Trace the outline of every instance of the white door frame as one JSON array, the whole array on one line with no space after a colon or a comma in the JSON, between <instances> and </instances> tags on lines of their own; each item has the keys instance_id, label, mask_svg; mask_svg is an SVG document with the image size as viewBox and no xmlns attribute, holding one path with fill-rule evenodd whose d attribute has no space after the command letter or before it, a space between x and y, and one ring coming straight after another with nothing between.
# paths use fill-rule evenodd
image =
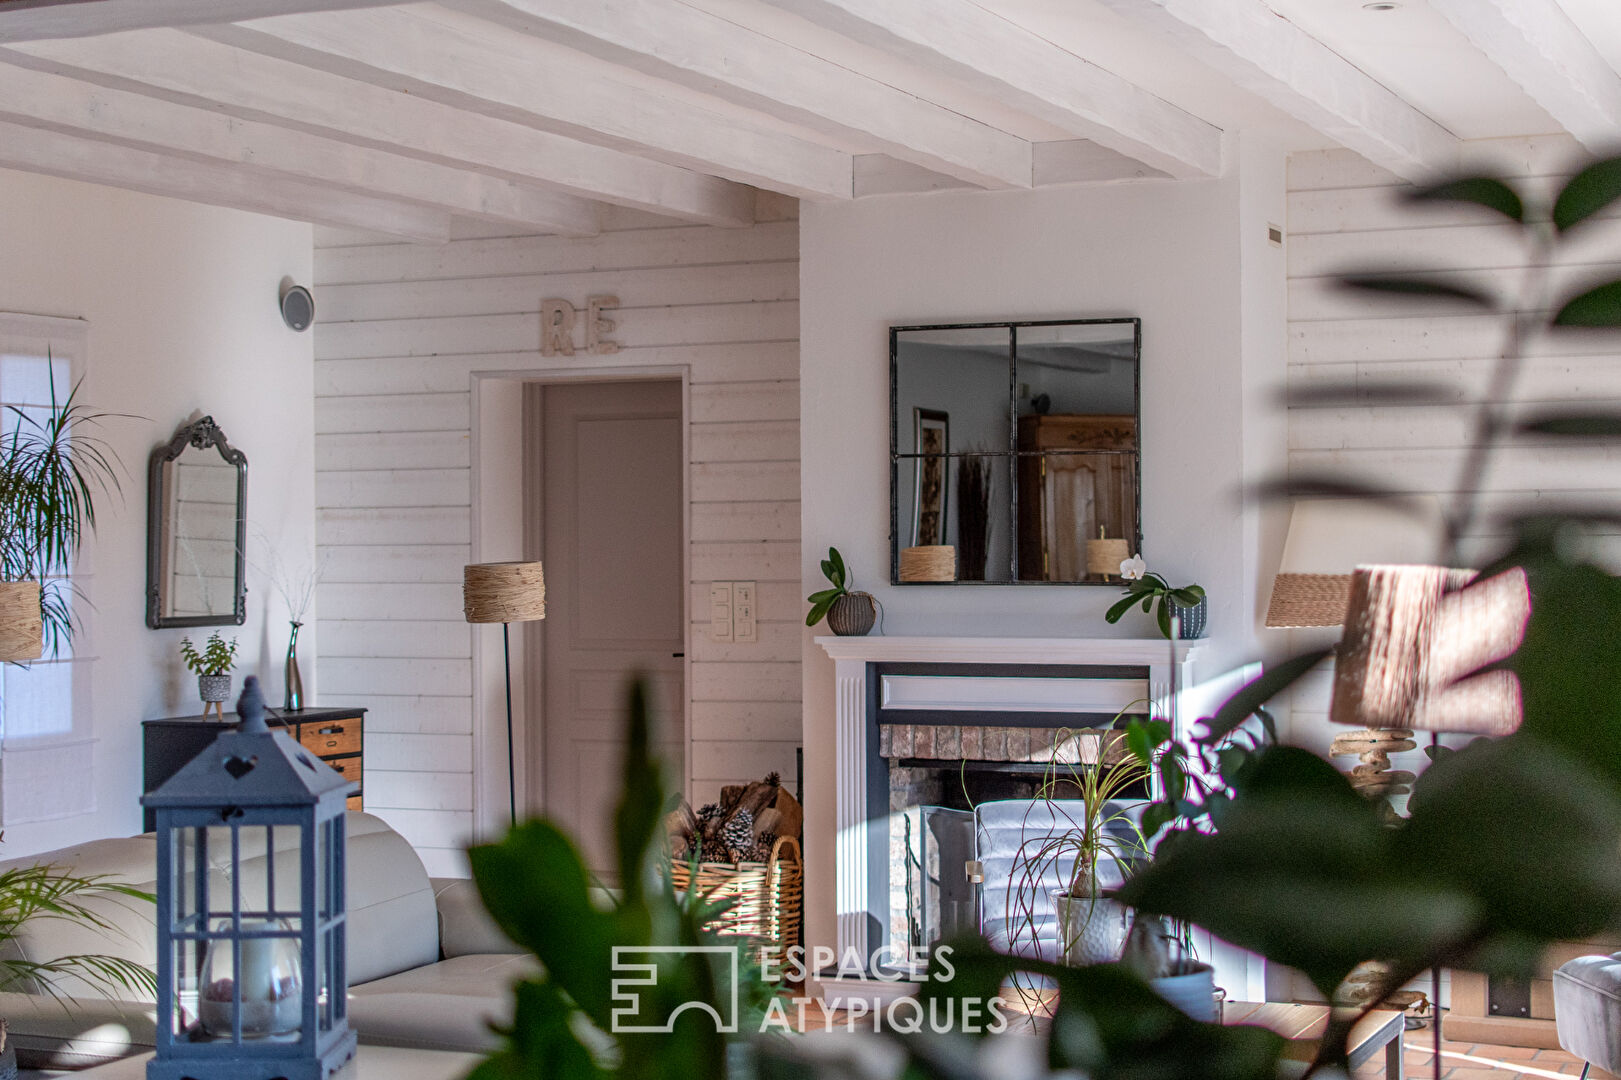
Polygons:
<instances>
[{"instance_id":1,"label":"white door frame","mask_svg":"<svg viewBox=\"0 0 1621 1080\"><path fill-rule=\"evenodd\" d=\"M691 713L692 622L690 604L692 577L690 511L690 368L682 364L473 372L471 378L471 563L516 560L523 556L523 480L520 448L523 444L523 384L679 380L681 386L682 522L684 583L682 761L681 792L689 796L692 754ZM501 637L495 626L470 625L473 729L472 751L473 841L499 837L508 824L506 721ZM525 623L511 625L514 746L527 746ZM519 805L523 806L532 779L526 775L526 756L519 751L515 765Z\"/></svg>"}]
</instances>

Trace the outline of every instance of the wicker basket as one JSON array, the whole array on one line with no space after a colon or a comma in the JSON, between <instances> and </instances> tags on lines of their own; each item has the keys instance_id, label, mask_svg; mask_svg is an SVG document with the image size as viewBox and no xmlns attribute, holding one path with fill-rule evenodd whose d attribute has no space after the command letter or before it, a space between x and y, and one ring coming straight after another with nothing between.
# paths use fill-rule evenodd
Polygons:
<instances>
[{"instance_id":1,"label":"wicker basket","mask_svg":"<svg viewBox=\"0 0 1621 1080\"><path fill-rule=\"evenodd\" d=\"M722 937L744 937L759 943L758 959L775 963L781 970L788 949L799 944L802 902L803 866L800 845L794 838L782 837L774 841L770 861L737 863L699 862L694 882L691 863L673 861L671 871L673 885L679 892L694 888L707 900L732 902L732 907L707 927Z\"/></svg>"}]
</instances>

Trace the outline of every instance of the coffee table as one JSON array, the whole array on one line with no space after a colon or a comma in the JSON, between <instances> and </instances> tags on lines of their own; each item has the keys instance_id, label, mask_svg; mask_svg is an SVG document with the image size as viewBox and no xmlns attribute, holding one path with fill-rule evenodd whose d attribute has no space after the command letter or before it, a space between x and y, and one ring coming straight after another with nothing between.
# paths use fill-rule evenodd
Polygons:
<instances>
[{"instance_id":1,"label":"coffee table","mask_svg":"<svg viewBox=\"0 0 1621 1080\"><path fill-rule=\"evenodd\" d=\"M1224 1005L1222 1019L1223 1024L1248 1024L1263 1027L1291 1040L1291 1052L1286 1052L1288 1057L1315 1056L1317 1043L1327 1026L1330 1010L1326 1005L1305 1004L1228 1002ZM1369 1060L1383 1047L1385 1053L1385 1080L1404 1080L1403 1033L1405 1029L1405 1013L1399 1010L1373 1010L1353 1028L1350 1040L1349 1064L1353 1069Z\"/></svg>"},{"instance_id":2,"label":"coffee table","mask_svg":"<svg viewBox=\"0 0 1621 1080\"><path fill-rule=\"evenodd\" d=\"M483 1059L480 1054L374 1046L360 1046L354 1059L333 1076L332 1080L459 1080ZM145 1080L147 1063L154 1055L146 1053L74 1073L75 1080Z\"/></svg>"}]
</instances>

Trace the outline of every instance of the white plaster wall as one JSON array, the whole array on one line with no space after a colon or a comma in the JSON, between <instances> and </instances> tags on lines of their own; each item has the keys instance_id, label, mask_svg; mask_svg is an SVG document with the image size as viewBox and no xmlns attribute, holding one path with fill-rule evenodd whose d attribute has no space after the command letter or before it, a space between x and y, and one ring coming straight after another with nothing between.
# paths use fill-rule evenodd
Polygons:
<instances>
[{"instance_id":1,"label":"white plaster wall","mask_svg":"<svg viewBox=\"0 0 1621 1080\"><path fill-rule=\"evenodd\" d=\"M840 547L860 583L884 602L887 633L1142 636L1155 632L1139 613L1110 628L1101 617L1119 590L1103 587L1000 586L887 587L888 409L887 327L892 324L1133 315L1143 318L1143 510L1146 559L1176 582L1195 580L1211 590L1210 646L1203 669L1213 674L1251 657L1256 647L1259 525L1241 513L1236 497L1241 484L1282 466L1282 424L1251 440L1242 434L1246 416L1282 377L1282 259L1240 242L1240 227L1283 215L1282 157L1261 148L1243 155L1244 171L1259 176L1253 196L1245 199L1236 167L1225 180L1178 184L1145 183L1005 193L954 193L804 206L801 223L801 337L803 585L808 593L819 581L818 561L830 544ZM833 666L810 639L803 642L809 942L833 940ZM1267 295L1248 332L1241 312L1246 291L1262 291Z\"/></svg>"},{"instance_id":2,"label":"white plaster wall","mask_svg":"<svg viewBox=\"0 0 1621 1080\"><path fill-rule=\"evenodd\" d=\"M95 408L135 415L110 424L106 434L127 469L122 494L103 501L100 529L85 551L93 610L76 645L80 656L93 656L88 743L56 761L74 767L61 782L93 786L93 811L26 826L6 821L3 856L14 857L96 837L140 831L141 720L199 712L195 681L184 672L178 656L179 630L152 631L145 626L146 463L150 450L198 411L211 415L249 460L248 513L292 561L313 556L313 351L311 335L293 333L280 321L276 301L283 276L310 281L313 245L310 226L280 219L0 170L0 310L88 319L88 357L83 399ZM265 576L250 569L247 625L225 629L241 639L238 675L261 674L272 702L280 700L287 619L283 606ZM301 640L306 689L314 694L314 636ZM12 744L4 749L8 774L27 752Z\"/></svg>"}]
</instances>

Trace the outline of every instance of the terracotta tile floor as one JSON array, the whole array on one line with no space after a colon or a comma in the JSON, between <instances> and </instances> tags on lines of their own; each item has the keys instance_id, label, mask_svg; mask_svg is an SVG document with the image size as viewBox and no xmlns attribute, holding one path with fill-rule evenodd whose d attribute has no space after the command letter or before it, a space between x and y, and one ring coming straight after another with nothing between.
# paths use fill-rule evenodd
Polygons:
<instances>
[{"instance_id":1,"label":"terracotta tile floor","mask_svg":"<svg viewBox=\"0 0 1621 1080\"><path fill-rule=\"evenodd\" d=\"M1579 1075L1583 1066L1581 1060L1561 1050L1448 1042L1442 1044L1441 1077L1445 1080L1512 1080L1516 1078L1535 1080ZM1427 1080L1434 1075L1428 1032L1420 1030L1408 1033L1405 1066L1408 1080ZM1384 1077L1383 1056L1379 1054L1377 1063L1371 1062L1354 1072L1355 1080L1373 1080ZM1592 1080L1615 1080L1609 1073L1594 1069L1589 1075Z\"/></svg>"}]
</instances>

